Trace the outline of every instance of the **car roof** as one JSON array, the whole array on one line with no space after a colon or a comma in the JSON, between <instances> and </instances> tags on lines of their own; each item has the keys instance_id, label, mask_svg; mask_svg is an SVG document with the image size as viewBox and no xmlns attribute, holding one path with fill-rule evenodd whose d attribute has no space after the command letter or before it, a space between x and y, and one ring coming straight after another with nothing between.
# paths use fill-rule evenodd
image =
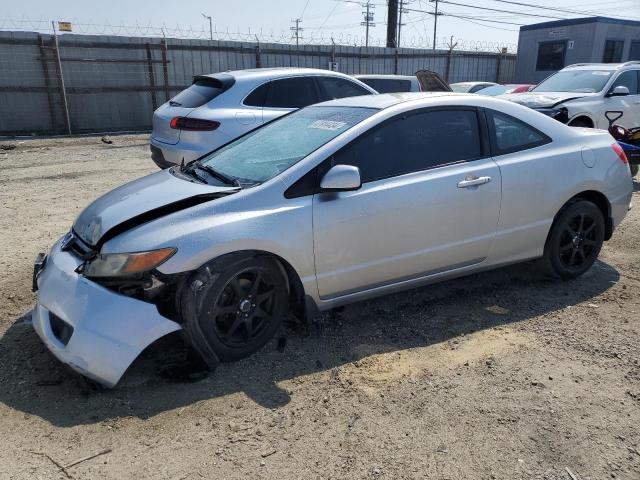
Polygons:
<instances>
[{"instance_id":1,"label":"car roof","mask_svg":"<svg viewBox=\"0 0 640 480\"><path fill-rule=\"evenodd\" d=\"M317 75L330 75L350 78L348 75L338 72L327 70L310 68L288 67L277 67L275 68L261 68L238 70L234 70L205 75L208 76L214 76L218 74L224 74L233 76L237 80L268 79L292 76Z\"/></svg>"},{"instance_id":2,"label":"car roof","mask_svg":"<svg viewBox=\"0 0 640 480\"><path fill-rule=\"evenodd\" d=\"M369 95L348 97L332 100L318 104L324 106L364 107L380 109L384 109L400 103L417 100L426 100L438 97L449 96L473 97L474 95L470 94L450 92L400 92L393 93Z\"/></svg>"},{"instance_id":3,"label":"car roof","mask_svg":"<svg viewBox=\"0 0 640 480\"><path fill-rule=\"evenodd\" d=\"M353 76L358 79L390 79L411 80L415 80L418 78L414 75L405 75L383 74L358 74Z\"/></svg>"}]
</instances>

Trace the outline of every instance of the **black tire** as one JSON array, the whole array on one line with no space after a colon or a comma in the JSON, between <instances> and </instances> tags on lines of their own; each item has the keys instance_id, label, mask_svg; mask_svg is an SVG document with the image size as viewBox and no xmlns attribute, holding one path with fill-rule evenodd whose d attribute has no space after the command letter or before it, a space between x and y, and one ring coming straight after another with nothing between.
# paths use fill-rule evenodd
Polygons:
<instances>
[{"instance_id":1,"label":"black tire","mask_svg":"<svg viewBox=\"0 0 640 480\"><path fill-rule=\"evenodd\" d=\"M577 277L586 272L593 264L598 256L604 241L605 225L603 214L598 206L588 200L577 200L566 205L558 214L551 228L546 242L542 264L547 273L565 280Z\"/></svg>"},{"instance_id":2,"label":"black tire","mask_svg":"<svg viewBox=\"0 0 640 480\"><path fill-rule=\"evenodd\" d=\"M631 164L630 166L631 176L634 177L637 175L640 168L640 166L637 164Z\"/></svg>"},{"instance_id":3,"label":"black tire","mask_svg":"<svg viewBox=\"0 0 640 480\"><path fill-rule=\"evenodd\" d=\"M220 362L237 360L255 353L269 341L280 327L288 309L288 292L286 275L278 262L273 258L256 256L242 257L232 255L227 258L207 264L190 277L180 293L180 307L184 328L193 346L212 369Z\"/></svg>"},{"instance_id":4,"label":"black tire","mask_svg":"<svg viewBox=\"0 0 640 480\"><path fill-rule=\"evenodd\" d=\"M574 127L592 128L594 127L586 122L586 121L578 119L573 121L569 124L569 126Z\"/></svg>"}]
</instances>

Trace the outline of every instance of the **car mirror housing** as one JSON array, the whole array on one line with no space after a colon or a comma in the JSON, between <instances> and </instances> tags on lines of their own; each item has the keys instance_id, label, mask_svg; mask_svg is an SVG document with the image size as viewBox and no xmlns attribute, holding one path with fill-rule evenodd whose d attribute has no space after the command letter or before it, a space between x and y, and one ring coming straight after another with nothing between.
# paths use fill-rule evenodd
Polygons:
<instances>
[{"instance_id":1,"label":"car mirror housing","mask_svg":"<svg viewBox=\"0 0 640 480\"><path fill-rule=\"evenodd\" d=\"M610 90L608 96L625 96L630 94L628 87L622 85L619 85Z\"/></svg>"},{"instance_id":2,"label":"car mirror housing","mask_svg":"<svg viewBox=\"0 0 640 480\"><path fill-rule=\"evenodd\" d=\"M320 187L322 191L328 192L351 191L359 189L361 186L361 179L359 169L358 167L350 165L335 165L325 174L320 183Z\"/></svg>"}]
</instances>

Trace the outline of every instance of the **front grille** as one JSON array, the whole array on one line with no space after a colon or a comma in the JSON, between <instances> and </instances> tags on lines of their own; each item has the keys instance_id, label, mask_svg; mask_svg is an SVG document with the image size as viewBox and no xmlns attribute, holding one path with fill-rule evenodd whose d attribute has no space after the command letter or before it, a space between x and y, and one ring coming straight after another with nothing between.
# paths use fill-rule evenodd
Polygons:
<instances>
[{"instance_id":1,"label":"front grille","mask_svg":"<svg viewBox=\"0 0 640 480\"><path fill-rule=\"evenodd\" d=\"M73 327L56 315L50 312L49 311L49 316L50 326L53 334L63 345L67 345L74 331Z\"/></svg>"}]
</instances>

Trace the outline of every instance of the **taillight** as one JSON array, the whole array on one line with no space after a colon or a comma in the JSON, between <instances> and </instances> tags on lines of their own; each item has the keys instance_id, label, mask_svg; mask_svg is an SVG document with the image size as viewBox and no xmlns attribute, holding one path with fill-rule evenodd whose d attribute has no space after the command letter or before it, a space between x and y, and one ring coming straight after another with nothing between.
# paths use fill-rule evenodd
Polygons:
<instances>
[{"instance_id":1,"label":"taillight","mask_svg":"<svg viewBox=\"0 0 640 480\"><path fill-rule=\"evenodd\" d=\"M220 122L207 120L185 117L173 117L170 122L170 127L173 129L195 131L211 131L216 129L220 126Z\"/></svg>"},{"instance_id":2,"label":"taillight","mask_svg":"<svg viewBox=\"0 0 640 480\"><path fill-rule=\"evenodd\" d=\"M624 164L629 164L628 159L623 149L618 143L615 143L611 145L613 149Z\"/></svg>"}]
</instances>

